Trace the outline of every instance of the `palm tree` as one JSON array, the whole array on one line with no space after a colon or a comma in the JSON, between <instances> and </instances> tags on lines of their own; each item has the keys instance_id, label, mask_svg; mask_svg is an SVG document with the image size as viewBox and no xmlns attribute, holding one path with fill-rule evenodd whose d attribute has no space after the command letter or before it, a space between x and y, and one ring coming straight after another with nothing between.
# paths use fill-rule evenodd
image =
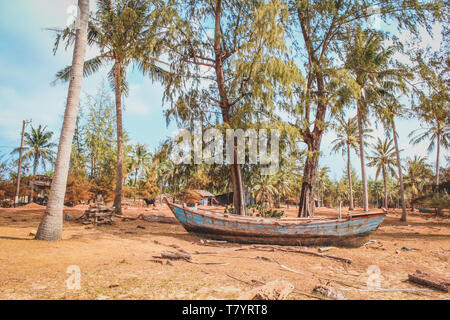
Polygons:
<instances>
[{"instance_id":1,"label":"palm tree","mask_svg":"<svg viewBox=\"0 0 450 320\"><path fill-rule=\"evenodd\" d=\"M378 92L374 88L383 76L391 74L393 71L388 69L388 65L389 59L393 52L392 47L384 48L382 42L382 38L380 34L371 30L364 31L358 26L347 45L345 66L347 70L350 70L359 89L356 96L357 116L359 138L362 184L363 190L363 201L364 211L368 211L368 197L367 182L365 168L365 156L364 149L365 145L364 138L364 127L363 123L367 115L370 102L370 96L372 92Z\"/></svg>"},{"instance_id":2,"label":"palm tree","mask_svg":"<svg viewBox=\"0 0 450 320\"><path fill-rule=\"evenodd\" d=\"M36 175L39 164L43 166L44 170L46 170L46 163L48 162L53 163L55 159L55 153L53 149L57 146L55 143L51 142L53 135L53 131L46 131L46 127L39 126L37 129L31 126L31 133L25 133L24 135L23 160L32 160L33 164L33 176ZM16 154L20 152L20 148L17 148L12 151L12 154Z\"/></svg>"},{"instance_id":3,"label":"palm tree","mask_svg":"<svg viewBox=\"0 0 450 320\"><path fill-rule=\"evenodd\" d=\"M407 161L407 166L405 178L405 187L409 192L410 196L411 208L414 213L414 199L418 197L419 193L422 191L424 186L429 183L433 174L431 168L431 166L427 163L425 158L416 155Z\"/></svg>"},{"instance_id":4,"label":"palm tree","mask_svg":"<svg viewBox=\"0 0 450 320\"><path fill-rule=\"evenodd\" d=\"M368 184L371 195L372 198L376 199L376 205L378 208L379 203L379 199L383 197L384 196L384 192L382 184L378 181L369 181L369 183Z\"/></svg>"},{"instance_id":5,"label":"palm tree","mask_svg":"<svg viewBox=\"0 0 450 320\"><path fill-rule=\"evenodd\" d=\"M318 183L317 190L319 206L323 206L324 193L326 184L329 179L328 177L329 167L324 166L326 167L321 167L318 173L317 178L317 185Z\"/></svg>"},{"instance_id":6,"label":"palm tree","mask_svg":"<svg viewBox=\"0 0 450 320\"><path fill-rule=\"evenodd\" d=\"M43 217L37 231L35 238L39 240L56 241L61 240L62 236L63 207L64 203L73 137L75 129L78 111L83 71L83 62L85 58L87 43L87 30L89 15L89 0L78 0L78 6L80 11L79 24L79 28L76 32L76 36L67 102L65 112L58 149L56 162L48 203Z\"/></svg>"},{"instance_id":7,"label":"palm tree","mask_svg":"<svg viewBox=\"0 0 450 320\"><path fill-rule=\"evenodd\" d=\"M98 0L96 13L89 25L89 44L99 47L101 54L85 62L84 67L84 75L88 76L96 72L105 64L112 62L113 66L108 75L112 86L115 90L117 135L117 153L116 186L114 200L115 212L119 214L123 211L121 207L122 197L124 150L122 114L122 95L128 93L128 88L126 80L126 73L128 65L133 64L145 75L149 75L154 80L164 80L165 71L157 65L164 63L156 58L160 53L162 37L156 33L161 18L165 15L155 14L159 8L152 8L146 0ZM57 30L57 35L55 51L58 47L60 40L72 41L73 34L67 30ZM57 79L68 81L71 69L70 66L57 73Z\"/></svg>"},{"instance_id":8,"label":"palm tree","mask_svg":"<svg viewBox=\"0 0 450 320\"><path fill-rule=\"evenodd\" d=\"M173 161L166 159L166 160L160 163L158 167L158 172L157 174L160 180L161 186L161 192L163 192L163 188L162 187L167 184L168 185L172 184L173 188L172 189L173 197L174 195L173 200L175 200L175 193L177 192L176 185L176 180L178 172L177 167L174 163Z\"/></svg>"},{"instance_id":9,"label":"palm tree","mask_svg":"<svg viewBox=\"0 0 450 320\"><path fill-rule=\"evenodd\" d=\"M389 172L392 176L396 176L395 168L396 166L396 156L395 149L393 145L393 141L386 139L383 141L379 138L377 138L377 143L373 147L373 151L372 156L368 157L369 161L368 166L376 166L377 170L376 171L375 179L376 181L381 170L384 186L384 206L387 210L388 206L387 181L387 173Z\"/></svg>"},{"instance_id":10,"label":"palm tree","mask_svg":"<svg viewBox=\"0 0 450 320\"><path fill-rule=\"evenodd\" d=\"M275 196L278 192L276 185L275 175L260 175L255 176L253 180L251 189L254 196L255 201L261 204L262 211L265 212L265 204L268 203L271 205Z\"/></svg>"},{"instance_id":11,"label":"palm tree","mask_svg":"<svg viewBox=\"0 0 450 320\"><path fill-rule=\"evenodd\" d=\"M287 174L283 172L282 172L275 177L275 186L277 190L277 205L279 206L282 197L287 197L292 191L290 186L291 184L291 180Z\"/></svg>"},{"instance_id":12,"label":"palm tree","mask_svg":"<svg viewBox=\"0 0 450 320\"><path fill-rule=\"evenodd\" d=\"M134 147L132 152L131 163L131 168L133 172L133 169L135 174L134 181L134 198L136 197L137 179L139 170L146 167L146 166L151 158L151 154L148 151L145 145L137 143Z\"/></svg>"},{"instance_id":13,"label":"palm tree","mask_svg":"<svg viewBox=\"0 0 450 320\"><path fill-rule=\"evenodd\" d=\"M337 136L338 137L331 142L333 146L332 151L336 153L342 151L343 156L346 152L347 158L347 175L349 186L349 211L354 209L353 193L351 173L350 153L351 149L354 149L356 153L359 143L359 139L357 135L358 126L357 125L357 118L352 118L345 120L343 116L339 116L337 120L339 122L335 125Z\"/></svg>"},{"instance_id":14,"label":"palm tree","mask_svg":"<svg viewBox=\"0 0 450 320\"><path fill-rule=\"evenodd\" d=\"M391 122L394 140L397 165L398 174L400 187L400 193L402 209L402 215L400 220L402 221L406 221L407 220L407 216L405 198L403 175L400 157L400 152L398 144L398 136L395 125L395 121L394 117L392 117Z\"/></svg>"},{"instance_id":15,"label":"palm tree","mask_svg":"<svg viewBox=\"0 0 450 320\"><path fill-rule=\"evenodd\" d=\"M414 145L418 144L425 140L429 140L430 142L427 149L428 153L431 153L436 146L436 156L435 177L437 192L439 192L439 171L440 167L439 163L440 153L440 147L446 148L450 148L450 125L444 121L440 120L436 117L430 120L427 127L423 127L415 130L410 133L409 136L411 138L410 142Z\"/></svg>"}]
</instances>

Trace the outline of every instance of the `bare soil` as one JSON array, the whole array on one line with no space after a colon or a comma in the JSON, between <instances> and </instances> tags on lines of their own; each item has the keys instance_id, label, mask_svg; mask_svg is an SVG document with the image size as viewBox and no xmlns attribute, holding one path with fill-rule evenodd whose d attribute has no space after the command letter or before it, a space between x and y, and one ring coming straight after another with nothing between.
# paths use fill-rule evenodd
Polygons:
<instances>
[{"instance_id":1,"label":"bare soil","mask_svg":"<svg viewBox=\"0 0 450 320\"><path fill-rule=\"evenodd\" d=\"M288 280L297 289L289 295L289 299L315 299L312 290L317 284L329 284L340 290L350 299L450 299L450 294L415 285L407 281L408 274L417 270L450 279L450 218L411 212L406 223L399 221L400 211L390 212L381 227L368 238L377 241L358 248L333 248L325 253L350 259L354 262L349 265L330 259L297 253L251 249L225 252L218 254L193 254L197 251L217 251L242 246L238 244L205 245L200 239L186 232L181 225L150 222L140 220L118 221L113 225L87 226L78 221L64 221L63 241L53 243L33 240L33 234L38 227L44 208L31 206L15 209L0 209L0 299L235 299L245 291L252 289L252 280L267 282L274 280ZM192 263L182 260L164 264L151 261L163 251L175 251L179 249L192 253ZM124 215L157 214L172 216L166 205L153 208L127 208ZM67 271L73 264L81 269L81 288L73 290L67 288L66 281L70 276ZM81 216L86 207L64 208L64 214L68 213L74 218ZM337 210L319 207L317 215L337 216ZM288 216L295 216L296 208L287 209ZM378 280L382 290L370 286ZM197 264L210 262L228 264L224 265ZM308 249L317 252L317 247Z\"/></svg>"}]
</instances>

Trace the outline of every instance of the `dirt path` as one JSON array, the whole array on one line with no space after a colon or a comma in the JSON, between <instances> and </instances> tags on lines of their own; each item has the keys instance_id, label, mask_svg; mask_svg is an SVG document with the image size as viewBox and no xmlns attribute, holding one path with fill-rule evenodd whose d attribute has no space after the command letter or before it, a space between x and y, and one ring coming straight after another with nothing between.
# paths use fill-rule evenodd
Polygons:
<instances>
[{"instance_id":1,"label":"dirt path","mask_svg":"<svg viewBox=\"0 0 450 320\"><path fill-rule=\"evenodd\" d=\"M310 294L315 285L328 282L340 289L351 299L449 299L450 295L440 292L419 287L406 281L408 273L418 270L450 278L449 268L450 248L450 219L432 217L421 214L411 214L407 223L400 223L400 213L390 213L378 231L371 236L375 243L357 249L335 248L328 253L352 259L352 265L345 265L341 262L302 254L254 250L230 251L219 254L193 255L193 261L207 263L212 262L229 263L225 265L210 265L194 264L183 261L173 261L171 266L148 261L165 250L175 251L179 248L192 253L196 251L219 251L229 247L236 248L239 244L227 244L217 247L203 245L198 238L190 235L179 225L154 223L142 221L119 221L113 226L85 226L78 222L64 222L63 242L51 243L32 240L31 232L36 230L43 212L42 208L23 209L0 209L0 299L233 299L252 287L235 279L268 281L282 279L292 282L298 290ZM78 266L81 271L81 288L77 290L68 290L65 282L71 275L65 272L70 265ZM130 215L157 213L170 216L167 207L158 207L157 210L129 209L124 213ZM367 280L379 279L383 291L368 291ZM64 209L73 217L79 217L84 211L80 209ZM311 299L299 293L292 293L290 299ZM337 214L332 210L321 209L321 214L330 216ZM423 289L414 293L387 289ZM294 215L296 208L288 209L288 215ZM283 269L280 264L292 270ZM379 269L380 275L374 277Z\"/></svg>"}]
</instances>

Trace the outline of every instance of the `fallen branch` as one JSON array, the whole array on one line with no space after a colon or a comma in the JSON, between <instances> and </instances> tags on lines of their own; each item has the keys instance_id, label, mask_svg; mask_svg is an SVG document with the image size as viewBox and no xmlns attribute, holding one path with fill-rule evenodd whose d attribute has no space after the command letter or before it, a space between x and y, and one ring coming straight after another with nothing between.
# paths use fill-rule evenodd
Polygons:
<instances>
[{"instance_id":1,"label":"fallen branch","mask_svg":"<svg viewBox=\"0 0 450 320\"><path fill-rule=\"evenodd\" d=\"M210 262L196 262L188 260L185 260L188 262L193 264L204 265L214 265L223 266L231 264L227 262L222 263Z\"/></svg>"},{"instance_id":2,"label":"fallen branch","mask_svg":"<svg viewBox=\"0 0 450 320\"><path fill-rule=\"evenodd\" d=\"M130 220L136 220L139 218L137 217L132 217L130 216L118 215L117 214L113 216L116 218L119 218L123 220L121 221Z\"/></svg>"},{"instance_id":3,"label":"fallen branch","mask_svg":"<svg viewBox=\"0 0 450 320\"><path fill-rule=\"evenodd\" d=\"M192 258L190 254L185 252L178 252L162 251L161 254L161 258L163 258L171 260L184 260L188 261L192 260Z\"/></svg>"},{"instance_id":4,"label":"fallen branch","mask_svg":"<svg viewBox=\"0 0 450 320\"><path fill-rule=\"evenodd\" d=\"M159 263L159 264L163 265L163 260L155 259L148 259L150 260L145 260L147 261L155 263Z\"/></svg>"},{"instance_id":5,"label":"fallen branch","mask_svg":"<svg viewBox=\"0 0 450 320\"><path fill-rule=\"evenodd\" d=\"M441 278L439 277L424 273L420 272L422 271L417 270L416 273L408 275L408 280L415 283L426 286L431 288L440 290L448 293L448 287L450 283L450 280Z\"/></svg>"},{"instance_id":6,"label":"fallen branch","mask_svg":"<svg viewBox=\"0 0 450 320\"><path fill-rule=\"evenodd\" d=\"M341 290L348 291L352 290L356 290L362 292L396 292L409 293L418 295L423 296L434 297L433 295L427 294L425 293L430 292L432 291L428 289L419 289L399 288L386 288L366 289L365 289L353 287L351 288L338 288Z\"/></svg>"},{"instance_id":7,"label":"fallen branch","mask_svg":"<svg viewBox=\"0 0 450 320\"><path fill-rule=\"evenodd\" d=\"M321 248L318 248L318 252L321 253L328 251L332 249L334 249L337 247L325 247Z\"/></svg>"},{"instance_id":8,"label":"fallen branch","mask_svg":"<svg viewBox=\"0 0 450 320\"><path fill-rule=\"evenodd\" d=\"M200 240L200 243L204 245L211 244L224 244L228 243L228 241L222 240Z\"/></svg>"},{"instance_id":9,"label":"fallen branch","mask_svg":"<svg viewBox=\"0 0 450 320\"><path fill-rule=\"evenodd\" d=\"M249 249L251 247L240 247L236 248L230 248L218 251L195 251L194 254L219 254L228 252L232 252L236 251L245 250Z\"/></svg>"},{"instance_id":10,"label":"fallen branch","mask_svg":"<svg viewBox=\"0 0 450 320\"><path fill-rule=\"evenodd\" d=\"M170 224L178 224L178 221L173 217L168 217L157 215L145 215L141 214L136 218L139 219L144 220L148 222L154 222Z\"/></svg>"},{"instance_id":11,"label":"fallen branch","mask_svg":"<svg viewBox=\"0 0 450 320\"><path fill-rule=\"evenodd\" d=\"M284 265L280 264L279 265L280 267L288 271L299 274L304 274L300 272L290 268Z\"/></svg>"},{"instance_id":12,"label":"fallen branch","mask_svg":"<svg viewBox=\"0 0 450 320\"><path fill-rule=\"evenodd\" d=\"M351 264L352 262L353 261L347 258L337 257L337 256L318 253L306 250L295 248L296 249L288 248L290 249L284 248L283 248L267 245L253 245L255 246L251 246L251 248L259 249L260 248L269 248L285 252L292 252L306 254L320 257L325 258L327 258L347 263L347 264Z\"/></svg>"}]
</instances>

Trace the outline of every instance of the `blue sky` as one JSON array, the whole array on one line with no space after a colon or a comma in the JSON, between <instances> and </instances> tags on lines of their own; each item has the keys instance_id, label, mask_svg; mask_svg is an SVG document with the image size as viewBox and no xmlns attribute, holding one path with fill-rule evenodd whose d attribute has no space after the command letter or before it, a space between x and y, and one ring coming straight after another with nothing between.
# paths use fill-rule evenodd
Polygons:
<instances>
[{"instance_id":1,"label":"blue sky","mask_svg":"<svg viewBox=\"0 0 450 320\"><path fill-rule=\"evenodd\" d=\"M18 0L18 1L0 1L0 155L8 155L12 148L19 146L22 120L33 119L33 125L46 125L55 132L55 142L59 136L67 91L67 84L50 85L56 72L71 63L72 50L59 50L54 57L53 53L54 35L44 28L65 26L68 17L67 8L76 2L72 0ZM152 151L166 136L172 136L176 128L172 124L168 129L163 115L162 90L160 85L149 80L136 73L131 73L129 78L130 88L129 97L125 98L124 126L133 142L146 143ZM323 137L323 155L320 160L321 164L330 167L331 178L340 178L345 171L345 162L341 154L330 154L330 142L336 137L331 131ZM414 147L408 144L408 133L421 124L416 120L399 120L397 125L400 136L400 148L404 150L401 157L408 157L414 154L427 155L425 143ZM105 76L109 66L95 75L83 80L82 100L86 93L94 94ZM424 34L424 43L437 48L441 39L437 28L434 40ZM359 160L354 154L351 161L359 174ZM384 137L383 129L379 127L374 134L375 137ZM367 175L374 177L374 170L370 167ZM94 56L96 52L90 49L87 58ZM430 162L434 164L435 152L430 155ZM445 164L445 157L443 153L440 164ZM347 115L353 115L356 110L350 110ZM406 33L401 37L409 37Z\"/></svg>"}]
</instances>

